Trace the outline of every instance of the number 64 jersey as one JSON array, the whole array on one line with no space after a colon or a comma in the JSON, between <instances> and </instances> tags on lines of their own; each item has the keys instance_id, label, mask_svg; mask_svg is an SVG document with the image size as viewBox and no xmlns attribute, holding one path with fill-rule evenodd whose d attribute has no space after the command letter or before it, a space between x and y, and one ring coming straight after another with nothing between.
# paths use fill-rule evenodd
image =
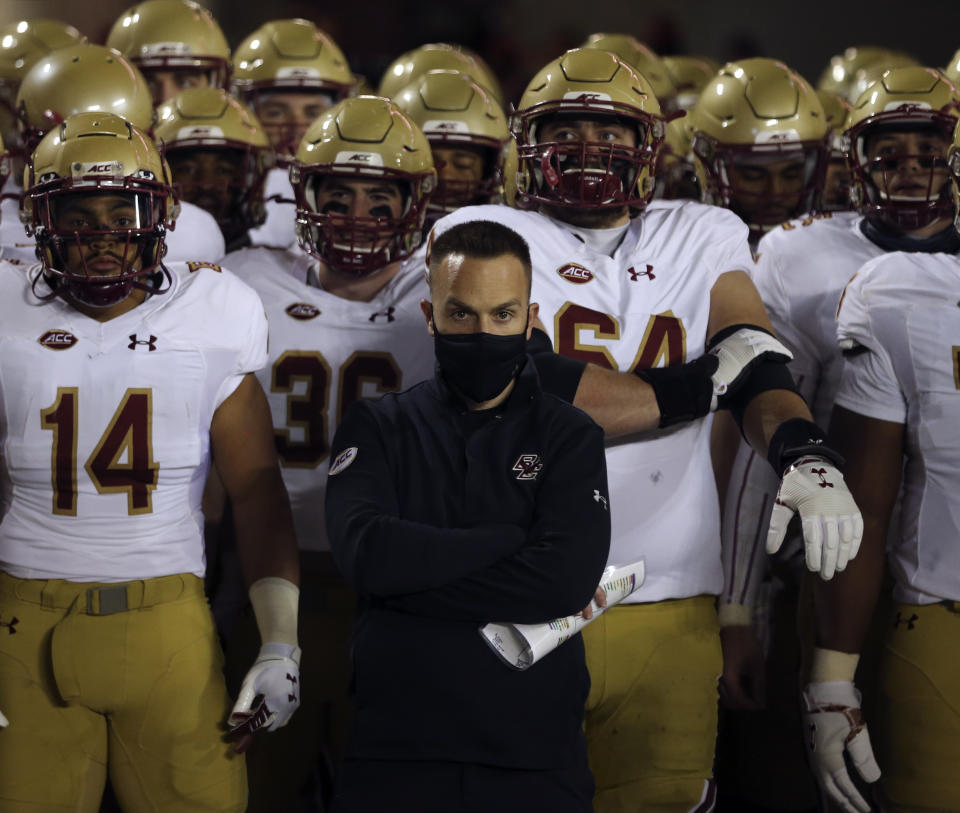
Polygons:
<instances>
[{"instance_id":1,"label":"number 64 jersey","mask_svg":"<svg viewBox=\"0 0 960 813\"><path fill-rule=\"evenodd\" d=\"M315 261L298 248L282 250L259 247L233 252L228 259L229 266L260 295L269 321L269 365L258 374L270 404L281 469L291 504L298 543L302 550L329 551L323 507L331 440L346 407L354 401L405 389L433 375L436 356L418 303L429 296L424 276L424 253L419 251L404 261L400 271L368 302L348 300L316 286Z\"/></svg>"},{"instance_id":2,"label":"number 64 jersey","mask_svg":"<svg viewBox=\"0 0 960 813\"><path fill-rule=\"evenodd\" d=\"M712 288L721 274L735 270L746 271L752 263L747 242L747 226L728 210L692 202L654 202L631 221L612 257L593 250L568 226L541 214L496 206L465 207L440 220L434 228L435 235L466 221L493 220L523 235L530 249L533 268L532 301L540 304L540 317L558 353L623 372L682 363L704 354ZM606 442L612 528L610 563L621 564L644 558L647 573L644 585L626 601L639 603L717 593L722 589L719 514L709 448L710 420L703 419L668 430Z\"/></svg>"},{"instance_id":3,"label":"number 64 jersey","mask_svg":"<svg viewBox=\"0 0 960 813\"><path fill-rule=\"evenodd\" d=\"M243 376L266 363L266 319L256 294L229 273L207 263L172 263L172 287L108 322L97 322L58 298L43 302L30 289L39 265L26 270L0 262L0 438L2 445L3 520L0 524L0 569L20 578L110 582L157 577L179 573L205 574L200 501L210 462L210 426L215 410L238 386ZM49 291L41 280L36 290Z\"/></svg>"}]
</instances>

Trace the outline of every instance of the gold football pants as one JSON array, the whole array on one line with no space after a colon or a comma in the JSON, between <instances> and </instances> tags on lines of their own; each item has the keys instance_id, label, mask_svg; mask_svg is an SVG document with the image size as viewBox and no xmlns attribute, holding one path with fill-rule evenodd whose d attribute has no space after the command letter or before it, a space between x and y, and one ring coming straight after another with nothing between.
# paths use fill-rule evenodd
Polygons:
<instances>
[{"instance_id":1,"label":"gold football pants","mask_svg":"<svg viewBox=\"0 0 960 813\"><path fill-rule=\"evenodd\" d=\"M591 768L596 782L595 809L598 813L683 813L712 810L715 793L712 772L717 725L718 679L721 672L721 654L714 596L699 596L687 599L618 606L607 611L583 631L591 683L585 722Z\"/></svg>"},{"instance_id":2,"label":"gold football pants","mask_svg":"<svg viewBox=\"0 0 960 813\"><path fill-rule=\"evenodd\" d=\"M222 657L200 579L188 574L131 582L120 585L19 579L0 572L0 709L9 720L9 728L0 729L0 808L7 813L97 812L107 771L122 807L127 813L145 811L243 811L246 799L245 765L223 740L223 723L230 707L222 672Z\"/></svg>"},{"instance_id":3,"label":"gold football pants","mask_svg":"<svg viewBox=\"0 0 960 813\"><path fill-rule=\"evenodd\" d=\"M960 654L960 605L915 605L895 604L884 654L880 683L877 756L882 772L881 782L886 813L957 813L960 809Z\"/></svg>"}]
</instances>

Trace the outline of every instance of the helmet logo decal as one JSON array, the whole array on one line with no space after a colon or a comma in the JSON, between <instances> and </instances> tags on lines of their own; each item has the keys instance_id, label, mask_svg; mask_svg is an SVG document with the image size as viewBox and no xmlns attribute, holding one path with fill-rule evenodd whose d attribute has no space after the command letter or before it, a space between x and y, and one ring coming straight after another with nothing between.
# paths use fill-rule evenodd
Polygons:
<instances>
[{"instance_id":1,"label":"helmet logo decal","mask_svg":"<svg viewBox=\"0 0 960 813\"><path fill-rule=\"evenodd\" d=\"M67 331L58 329L52 329L45 332L42 336L37 339L38 343L52 350L65 350L74 346L78 341L77 337Z\"/></svg>"},{"instance_id":2,"label":"helmet logo decal","mask_svg":"<svg viewBox=\"0 0 960 813\"><path fill-rule=\"evenodd\" d=\"M309 66L284 66L276 69L276 79L285 79L312 78L319 79L323 78L320 72L316 68Z\"/></svg>"},{"instance_id":3,"label":"helmet logo decal","mask_svg":"<svg viewBox=\"0 0 960 813\"><path fill-rule=\"evenodd\" d=\"M140 57L166 56L177 56L190 55L192 51L189 43L183 42L153 42L140 45Z\"/></svg>"},{"instance_id":4,"label":"helmet logo decal","mask_svg":"<svg viewBox=\"0 0 960 813\"><path fill-rule=\"evenodd\" d=\"M469 134L469 128L466 122L462 121L446 120L429 120L424 122L422 129L423 133L440 132L455 132Z\"/></svg>"},{"instance_id":5,"label":"helmet logo decal","mask_svg":"<svg viewBox=\"0 0 960 813\"><path fill-rule=\"evenodd\" d=\"M93 163L85 162L75 162L70 166L74 177L89 175L106 175L114 177L122 177L124 174L123 167L123 163L118 161Z\"/></svg>"},{"instance_id":6,"label":"helmet logo decal","mask_svg":"<svg viewBox=\"0 0 960 813\"><path fill-rule=\"evenodd\" d=\"M785 129L776 131L765 131L757 132L754 139L754 144L763 144L800 141L800 134L794 129Z\"/></svg>"},{"instance_id":7,"label":"helmet logo decal","mask_svg":"<svg viewBox=\"0 0 960 813\"><path fill-rule=\"evenodd\" d=\"M338 152L334 160L334 164L360 164L370 166L382 167L384 166L382 157L377 153L356 151L351 152L345 151Z\"/></svg>"},{"instance_id":8,"label":"helmet logo decal","mask_svg":"<svg viewBox=\"0 0 960 813\"><path fill-rule=\"evenodd\" d=\"M291 304L285 309L285 313L292 318L301 321L311 320L321 314L320 309L308 303L297 302Z\"/></svg>"},{"instance_id":9,"label":"helmet logo decal","mask_svg":"<svg viewBox=\"0 0 960 813\"><path fill-rule=\"evenodd\" d=\"M177 133L177 140L183 140L195 138L224 138L224 131L218 126L209 125L199 126L195 125L193 126L181 128Z\"/></svg>"},{"instance_id":10,"label":"helmet logo decal","mask_svg":"<svg viewBox=\"0 0 960 813\"><path fill-rule=\"evenodd\" d=\"M912 100L908 102L890 101L883 109L884 112L895 111L907 113L924 110L932 110L930 103Z\"/></svg>"},{"instance_id":11,"label":"helmet logo decal","mask_svg":"<svg viewBox=\"0 0 960 813\"><path fill-rule=\"evenodd\" d=\"M584 284L593 280L595 275L588 269L581 265L574 263L568 263L557 269L557 274L566 281L573 284Z\"/></svg>"}]
</instances>

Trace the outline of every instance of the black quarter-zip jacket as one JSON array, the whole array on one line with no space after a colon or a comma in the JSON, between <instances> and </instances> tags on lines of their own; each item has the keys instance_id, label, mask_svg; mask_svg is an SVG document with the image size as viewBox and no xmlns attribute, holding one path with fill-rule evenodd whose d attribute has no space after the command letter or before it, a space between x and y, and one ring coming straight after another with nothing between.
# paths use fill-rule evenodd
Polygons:
<instances>
[{"instance_id":1,"label":"black quarter-zip jacket","mask_svg":"<svg viewBox=\"0 0 960 813\"><path fill-rule=\"evenodd\" d=\"M591 600L608 556L610 525L602 431L585 413L541 390L533 364L528 359L508 400L497 409L470 413L439 375L399 394L354 403L345 414L334 439L326 498L327 531L337 564L361 597L353 644L354 686L357 714L352 756L369 759L444 760L529 769L557 769L581 754L583 712L589 685L581 636L577 635L524 672L511 670L490 650L477 631L486 621L539 623L580 611Z\"/></svg>"}]
</instances>

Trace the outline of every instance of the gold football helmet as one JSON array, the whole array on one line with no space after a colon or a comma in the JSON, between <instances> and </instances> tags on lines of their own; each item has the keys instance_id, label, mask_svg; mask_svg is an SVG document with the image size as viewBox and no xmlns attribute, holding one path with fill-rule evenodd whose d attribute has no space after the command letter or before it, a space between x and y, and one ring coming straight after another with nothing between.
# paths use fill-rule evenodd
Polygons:
<instances>
[{"instance_id":1,"label":"gold football helmet","mask_svg":"<svg viewBox=\"0 0 960 813\"><path fill-rule=\"evenodd\" d=\"M960 234L960 121L954 131L951 145L948 152L948 163L951 179L951 187L954 206L954 227Z\"/></svg>"},{"instance_id":2,"label":"gold football helmet","mask_svg":"<svg viewBox=\"0 0 960 813\"><path fill-rule=\"evenodd\" d=\"M207 209L217 219L228 245L265 221L263 192L266 175L276 161L265 131L247 106L218 88L199 88L184 91L160 107L154 136L171 168L173 179L183 199Z\"/></svg>"},{"instance_id":3,"label":"gold football helmet","mask_svg":"<svg viewBox=\"0 0 960 813\"><path fill-rule=\"evenodd\" d=\"M823 107L829 132L830 153L824 180L821 207L824 211L843 211L851 208L850 193L851 178L845 150L845 141L843 133L847 116L852 106L842 97L829 91L818 90L817 95Z\"/></svg>"},{"instance_id":4,"label":"gold football helmet","mask_svg":"<svg viewBox=\"0 0 960 813\"><path fill-rule=\"evenodd\" d=\"M363 277L412 254L420 244L428 202L437 182L429 142L417 126L393 103L381 97L363 96L343 100L311 124L298 149L290 173L297 200L297 233L302 248L338 273ZM396 213L387 206L376 206L360 215L334 197L321 204L318 199L331 187L348 190L362 184L396 185L401 201Z\"/></svg>"},{"instance_id":5,"label":"gold football helmet","mask_svg":"<svg viewBox=\"0 0 960 813\"><path fill-rule=\"evenodd\" d=\"M833 56L828 65L821 74L816 84L817 89L829 91L851 101L850 96L850 90L858 70L874 63L881 62L895 57L907 56L904 52L888 48L876 46L847 47L841 54Z\"/></svg>"},{"instance_id":6,"label":"gold football helmet","mask_svg":"<svg viewBox=\"0 0 960 813\"><path fill-rule=\"evenodd\" d=\"M677 90L662 59L648 47L631 35L616 33L596 33L589 36L582 47L603 50L614 54L641 74L649 83L663 111L675 110L675 105Z\"/></svg>"},{"instance_id":7,"label":"gold football helmet","mask_svg":"<svg viewBox=\"0 0 960 813\"><path fill-rule=\"evenodd\" d=\"M921 67L905 67L887 71L857 99L847 117L845 136L853 179L852 196L855 206L867 217L875 218L901 230L919 229L939 218L952 214L953 203L947 181L946 148L940 149L938 145L950 145L960 109L960 93L938 70ZM901 136L906 133L919 133L919 140L912 148Z\"/></svg>"},{"instance_id":8,"label":"gold football helmet","mask_svg":"<svg viewBox=\"0 0 960 813\"><path fill-rule=\"evenodd\" d=\"M515 188L516 150L504 111L486 90L468 75L452 71L437 71L427 72L398 93L393 101L422 131L430 144L439 177L438 186L429 203L430 217L438 217L465 205L504 202L507 166L512 163L514 175L511 179Z\"/></svg>"},{"instance_id":9,"label":"gold football helmet","mask_svg":"<svg viewBox=\"0 0 960 813\"><path fill-rule=\"evenodd\" d=\"M960 88L960 49L953 56L943 71L946 76L954 85L956 87Z\"/></svg>"},{"instance_id":10,"label":"gold football helmet","mask_svg":"<svg viewBox=\"0 0 960 813\"><path fill-rule=\"evenodd\" d=\"M111 28L105 45L119 51L138 67L153 89L155 105L163 102L174 89L205 86L226 88L229 70L230 48L223 33L210 12L192 0L145 0L122 13ZM171 71L177 78L167 93L157 74Z\"/></svg>"},{"instance_id":11,"label":"gold football helmet","mask_svg":"<svg viewBox=\"0 0 960 813\"><path fill-rule=\"evenodd\" d=\"M734 210L756 234L800 214L817 209L826 161L828 128L821 101L807 82L781 62L765 58L754 58L726 64L704 88L697 104L685 119L702 188L707 201Z\"/></svg>"},{"instance_id":12,"label":"gold football helmet","mask_svg":"<svg viewBox=\"0 0 960 813\"><path fill-rule=\"evenodd\" d=\"M711 80L721 67L719 63L709 58L685 55L665 56L662 61L676 90L676 108L688 110L694 106L704 86Z\"/></svg>"},{"instance_id":13,"label":"gold football helmet","mask_svg":"<svg viewBox=\"0 0 960 813\"><path fill-rule=\"evenodd\" d=\"M357 81L343 53L331 37L311 22L301 19L286 19L267 22L247 37L234 52L231 88L236 95L256 112L279 156L285 159L293 155L311 121L324 110L353 94ZM309 116L292 113L271 112L268 108L271 95L294 94L317 96L317 104L310 107Z\"/></svg>"},{"instance_id":14,"label":"gold football helmet","mask_svg":"<svg viewBox=\"0 0 960 813\"><path fill-rule=\"evenodd\" d=\"M580 48L569 51L543 68L529 83L512 120L512 129L518 144L520 171L518 178L518 204L525 207L543 204L576 208L643 208L653 196L656 156L665 136L665 120L649 83L629 65L610 52L591 48ZM539 135L541 124L557 117L580 119L612 119L629 124L636 134L635 146L602 142L579 141L543 142Z\"/></svg>"},{"instance_id":15,"label":"gold football helmet","mask_svg":"<svg viewBox=\"0 0 960 813\"><path fill-rule=\"evenodd\" d=\"M15 101L20 82L33 64L52 50L84 41L81 33L71 26L56 20L35 19L17 21L0 26L0 132L13 141L16 137L16 114Z\"/></svg>"},{"instance_id":16,"label":"gold football helmet","mask_svg":"<svg viewBox=\"0 0 960 813\"><path fill-rule=\"evenodd\" d=\"M90 44L79 44L55 50L35 63L22 80L16 102L21 135L28 150L32 151L46 132L76 113L98 111L120 115L140 130L149 131L155 121L151 95L146 82L137 68L118 52L102 46Z\"/></svg>"},{"instance_id":17,"label":"gold football helmet","mask_svg":"<svg viewBox=\"0 0 960 813\"><path fill-rule=\"evenodd\" d=\"M497 104L503 105L503 93L497 77L485 62L476 54L462 46L444 43L429 43L403 54L391 63L382 76L379 84L378 95L392 99L404 88L420 76L432 70L449 70L467 74L493 96Z\"/></svg>"},{"instance_id":18,"label":"gold football helmet","mask_svg":"<svg viewBox=\"0 0 960 813\"><path fill-rule=\"evenodd\" d=\"M163 291L143 280L161 267L169 282L169 274L162 267L165 234L173 225L178 212L167 168L151 138L124 119L106 112L83 112L70 117L51 129L33 152L25 171L25 195L22 215L29 234L34 235L46 277L53 282L57 294L65 292L78 301L94 307L106 307L122 301L137 287L157 294ZM120 201L106 215L89 210L90 198L100 196ZM103 247L100 256L115 259L108 273L97 265L97 246Z\"/></svg>"}]
</instances>

